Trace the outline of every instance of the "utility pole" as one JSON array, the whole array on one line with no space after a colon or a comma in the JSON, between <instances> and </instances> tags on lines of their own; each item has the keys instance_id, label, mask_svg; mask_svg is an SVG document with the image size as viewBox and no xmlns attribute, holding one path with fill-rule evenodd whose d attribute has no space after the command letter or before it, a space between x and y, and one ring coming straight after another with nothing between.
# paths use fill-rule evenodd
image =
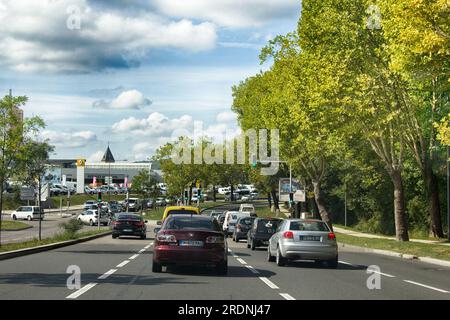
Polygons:
<instances>
[{"instance_id":1,"label":"utility pole","mask_svg":"<svg viewBox=\"0 0 450 320\"><path fill-rule=\"evenodd\" d=\"M345 225L347 228L347 185L345 181L344 186L344 200L345 206L344 210L345 218Z\"/></svg>"}]
</instances>

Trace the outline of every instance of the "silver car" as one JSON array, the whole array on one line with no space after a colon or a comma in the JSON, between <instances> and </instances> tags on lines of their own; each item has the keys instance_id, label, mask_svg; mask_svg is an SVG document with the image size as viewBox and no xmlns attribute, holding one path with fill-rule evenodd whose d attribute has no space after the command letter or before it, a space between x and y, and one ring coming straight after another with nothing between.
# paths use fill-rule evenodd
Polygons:
<instances>
[{"instance_id":1,"label":"silver car","mask_svg":"<svg viewBox=\"0 0 450 320\"><path fill-rule=\"evenodd\" d=\"M336 238L334 234L326 223L320 220L306 219L285 219L278 227L276 231L269 241L267 256L268 261L276 261L278 266L284 266L290 260L313 260L320 263L325 261L331 268L337 268L338 264L338 252Z\"/></svg>"}]
</instances>

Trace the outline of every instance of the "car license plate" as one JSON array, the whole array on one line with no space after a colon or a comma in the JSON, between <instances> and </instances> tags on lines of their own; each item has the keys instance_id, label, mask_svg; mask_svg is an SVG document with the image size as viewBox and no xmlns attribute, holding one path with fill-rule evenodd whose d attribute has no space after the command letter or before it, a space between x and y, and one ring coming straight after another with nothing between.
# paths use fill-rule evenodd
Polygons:
<instances>
[{"instance_id":1,"label":"car license plate","mask_svg":"<svg viewBox=\"0 0 450 320\"><path fill-rule=\"evenodd\" d=\"M125 229L122 231L127 232L132 232L132 230L130 229Z\"/></svg>"},{"instance_id":2,"label":"car license plate","mask_svg":"<svg viewBox=\"0 0 450 320\"><path fill-rule=\"evenodd\" d=\"M303 241L320 241L321 237L319 236L300 236L300 240Z\"/></svg>"},{"instance_id":3,"label":"car license plate","mask_svg":"<svg viewBox=\"0 0 450 320\"><path fill-rule=\"evenodd\" d=\"M179 244L181 245L179 246L187 246L202 247L203 245L203 241L184 240L181 240Z\"/></svg>"}]
</instances>

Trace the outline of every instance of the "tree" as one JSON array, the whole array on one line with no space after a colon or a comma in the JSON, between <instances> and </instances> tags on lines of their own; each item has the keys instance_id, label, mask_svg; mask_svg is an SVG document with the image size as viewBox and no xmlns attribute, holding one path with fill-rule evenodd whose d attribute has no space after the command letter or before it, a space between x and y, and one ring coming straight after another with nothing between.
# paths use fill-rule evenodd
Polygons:
<instances>
[{"instance_id":1,"label":"tree","mask_svg":"<svg viewBox=\"0 0 450 320\"><path fill-rule=\"evenodd\" d=\"M153 175L147 170L141 170L137 175L133 177L133 190L140 194L140 195L155 198L161 195L161 191L159 187L159 182L155 175Z\"/></svg>"},{"instance_id":2,"label":"tree","mask_svg":"<svg viewBox=\"0 0 450 320\"><path fill-rule=\"evenodd\" d=\"M38 117L34 117L29 119L20 119L18 112L16 108L24 105L28 100L26 96L21 96L15 97L7 95L0 102L0 186L0 240L1 238L2 216L1 214L3 205L3 189L6 182L14 175L20 172L20 162L26 159L26 154L25 150L29 141L27 138L32 134L36 134L39 130L45 126L43 120Z\"/></svg>"}]
</instances>

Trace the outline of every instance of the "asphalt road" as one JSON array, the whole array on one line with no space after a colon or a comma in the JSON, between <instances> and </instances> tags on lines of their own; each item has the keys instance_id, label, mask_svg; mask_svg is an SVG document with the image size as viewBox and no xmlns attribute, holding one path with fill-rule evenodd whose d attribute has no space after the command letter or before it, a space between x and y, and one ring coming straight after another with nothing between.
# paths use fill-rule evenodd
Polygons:
<instances>
[{"instance_id":1,"label":"asphalt road","mask_svg":"<svg viewBox=\"0 0 450 320\"><path fill-rule=\"evenodd\" d=\"M232 300L337 299L450 299L450 268L440 267L422 262L359 252L340 251L339 266L336 270L316 266L307 262L297 262L281 268L266 261L266 251L262 249L255 251L246 248L246 242L235 243L229 240L229 272L227 276L218 276L212 270L192 268L171 268L159 274L152 273L151 269L153 234L149 232L150 239L144 240L130 238L126 239L113 239L109 236L83 243L50 251L2 261L0 263L0 299L119 299L206 300L211 299ZM72 265L80 266L82 287L80 290L69 290L66 285L68 277L67 268ZM380 269L381 289L368 290L366 283L368 278L367 268L372 265L377 265Z\"/></svg>"},{"instance_id":2,"label":"asphalt road","mask_svg":"<svg viewBox=\"0 0 450 320\"><path fill-rule=\"evenodd\" d=\"M18 220L19 222L23 222L32 226L32 228L16 231L8 231L2 230L1 235L1 243L14 243L21 242L38 238L39 232L39 221L37 220L30 221L24 220ZM46 238L54 236L62 231L58 224L66 222L71 218L76 217L81 211L74 211L72 216L61 216L57 214L46 214L42 223L42 231L41 229L42 238ZM91 227L87 225L83 227L83 231L95 230L98 227ZM12 221L11 217L7 216L3 216L3 221Z\"/></svg>"}]
</instances>

